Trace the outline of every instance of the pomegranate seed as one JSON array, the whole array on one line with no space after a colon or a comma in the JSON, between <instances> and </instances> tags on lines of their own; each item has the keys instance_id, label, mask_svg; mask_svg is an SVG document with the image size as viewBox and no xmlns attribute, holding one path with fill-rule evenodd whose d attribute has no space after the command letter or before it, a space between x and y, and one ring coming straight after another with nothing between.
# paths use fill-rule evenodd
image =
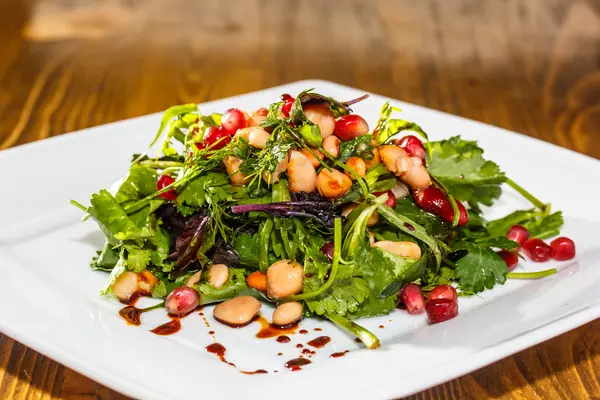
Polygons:
<instances>
[{"instance_id":1,"label":"pomegranate seed","mask_svg":"<svg viewBox=\"0 0 600 400\"><path fill-rule=\"evenodd\" d=\"M393 192L392 190L389 190L385 192L377 192L373 193L377 196L380 196L387 192L388 196L388 200L384 203L388 206L392 208L394 208L397 202L396 197Z\"/></svg>"},{"instance_id":2,"label":"pomegranate seed","mask_svg":"<svg viewBox=\"0 0 600 400\"><path fill-rule=\"evenodd\" d=\"M527 239L523 244L522 248L525 253L532 261L537 262L544 262L549 260L551 255L551 247L539 238Z\"/></svg>"},{"instance_id":3,"label":"pomegranate seed","mask_svg":"<svg viewBox=\"0 0 600 400\"><path fill-rule=\"evenodd\" d=\"M286 93L281 96L281 100L284 102L293 102L295 99L290 95Z\"/></svg>"},{"instance_id":4,"label":"pomegranate seed","mask_svg":"<svg viewBox=\"0 0 600 400\"><path fill-rule=\"evenodd\" d=\"M283 103L282 108L282 113L285 117L289 117L290 116L290 112L293 104L293 100L289 101L287 101Z\"/></svg>"},{"instance_id":5,"label":"pomegranate seed","mask_svg":"<svg viewBox=\"0 0 600 400\"><path fill-rule=\"evenodd\" d=\"M423 313L425 305L425 300L423 294L419 285L412 283L406 285L401 289L400 294L400 299L406 307L408 313L412 315L419 314Z\"/></svg>"},{"instance_id":6,"label":"pomegranate seed","mask_svg":"<svg viewBox=\"0 0 600 400\"><path fill-rule=\"evenodd\" d=\"M267 117L268 115L268 109L264 108L260 108L255 112L257 116Z\"/></svg>"},{"instance_id":7,"label":"pomegranate seed","mask_svg":"<svg viewBox=\"0 0 600 400\"><path fill-rule=\"evenodd\" d=\"M576 251L574 242L570 239L566 237L560 237L555 239L550 243L551 251L551 255L552 259L559 261L564 261L572 259L575 255Z\"/></svg>"},{"instance_id":8,"label":"pomegranate seed","mask_svg":"<svg viewBox=\"0 0 600 400\"><path fill-rule=\"evenodd\" d=\"M417 137L410 135L404 137L399 140L398 145L404 150L412 157L417 157L425 161L426 159L426 152L424 147L421 141Z\"/></svg>"},{"instance_id":9,"label":"pomegranate seed","mask_svg":"<svg viewBox=\"0 0 600 400\"><path fill-rule=\"evenodd\" d=\"M452 285L443 284L435 287L428 295L428 300L443 299L447 299L455 302L458 300L458 296L456 290Z\"/></svg>"},{"instance_id":10,"label":"pomegranate seed","mask_svg":"<svg viewBox=\"0 0 600 400\"><path fill-rule=\"evenodd\" d=\"M174 315L184 315L194 310L199 305L199 296L197 291L187 286L182 286L173 290L167 297L165 301L165 307L168 313Z\"/></svg>"},{"instance_id":11,"label":"pomegranate seed","mask_svg":"<svg viewBox=\"0 0 600 400\"><path fill-rule=\"evenodd\" d=\"M432 324L443 322L452 319L458 315L458 303L454 301L447 299L435 299L431 300L428 300L425 305L425 309L429 320Z\"/></svg>"},{"instance_id":12,"label":"pomegranate seed","mask_svg":"<svg viewBox=\"0 0 600 400\"><path fill-rule=\"evenodd\" d=\"M221 127L223 131L231 135L235 134L239 128L240 129L245 128L247 123L246 117L242 111L236 108L231 108L226 111L223 115L221 121Z\"/></svg>"},{"instance_id":13,"label":"pomegranate seed","mask_svg":"<svg viewBox=\"0 0 600 400\"><path fill-rule=\"evenodd\" d=\"M521 247L525 241L529 239L530 234L526 228L520 225L514 225L508 230L507 235L507 239L517 242Z\"/></svg>"},{"instance_id":14,"label":"pomegranate seed","mask_svg":"<svg viewBox=\"0 0 600 400\"><path fill-rule=\"evenodd\" d=\"M430 186L427 188L414 191L414 200L417 205L424 210L439 216L443 221L450 223L453 221L454 214L452 207L448 198L441 190L434 186ZM457 205L459 209L459 220L458 225L461 226L468 223L468 213L462 204L457 200Z\"/></svg>"},{"instance_id":15,"label":"pomegranate seed","mask_svg":"<svg viewBox=\"0 0 600 400\"><path fill-rule=\"evenodd\" d=\"M158 180L157 183L157 190L161 190L175 182L175 179L168 175L161 175ZM176 200L177 196L176 191L173 189L159 195L161 197L167 200L171 200L172 201Z\"/></svg>"},{"instance_id":16,"label":"pomegranate seed","mask_svg":"<svg viewBox=\"0 0 600 400\"><path fill-rule=\"evenodd\" d=\"M331 241L326 243L321 247L320 251L327 256L330 261L333 260L334 250L334 245Z\"/></svg>"},{"instance_id":17,"label":"pomegranate seed","mask_svg":"<svg viewBox=\"0 0 600 400\"><path fill-rule=\"evenodd\" d=\"M507 266L509 272L515 269L518 263L518 255L514 252L505 250L501 250L496 253L503 259Z\"/></svg>"},{"instance_id":18,"label":"pomegranate seed","mask_svg":"<svg viewBox=\"0 0 600 400\"><path fill-rule=\"evenodd\" d=\"M217 150L222 148L226 146L231 140L231 136L220 127L212 126L206 130L204 138L204 142L206 146L210 147L210 150Z\"/></svg>"},{"instance_id":19,"label":"pomegranate seed","mask_svg":"<svg viewBox=\"0 0 600 400\"><path fill-rule=\"evenodd\" d=\"M343 141L347 141L366 134L369 132L369 127L366 121L361 117L357 115L353 114L341 117L337 120L335 124L334 134Z\"/></svg>"}]
</instances>

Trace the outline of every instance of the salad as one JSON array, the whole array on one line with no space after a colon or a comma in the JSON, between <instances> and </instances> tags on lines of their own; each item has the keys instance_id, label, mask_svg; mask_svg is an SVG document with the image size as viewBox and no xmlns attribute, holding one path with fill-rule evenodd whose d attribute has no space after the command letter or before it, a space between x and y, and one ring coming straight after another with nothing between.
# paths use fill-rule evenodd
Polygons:
<instances>
[{"instance_id":1,"label":"salad","mask_svg":"<svg viewBox=\"0 0 600 400\"><path fill-rule=\"evenodd\" d=\"M369 96L343 102L317 93L310 89L293 96L286 94L267 107L248 112L233 107L222 114L202 114L195 104L174 106L166 111L150 148L161 145L152 157L145 152L133 155L128 174L114 186L92 195L89 206L71 201L98 224L107 241L91 262L91 269L106 271L109 275L101 293L132 305L139 296L150 296L163 301L139 313L164 306L170 315L185 316L201 305L217 304L212 313L217 321L238 328L255 320L264 302L276 306L271 322L278 327L289 327L304 318L323 318L354 334L369 350L379 346L378 338L355 321L389 313L399 307L411 314L426 314L431 324L449 320L458 314L458 297L477 294L509 279L537 279L557 272L555 268L536 272L513 272L522 253L534 262L571 259L576 255L574 241L562 236L547 244L544 240L558 235L564 218L504 174L498 165L484 158L478 143L455 137L432 142L418 124L396 117L400 110L385 102L378 120L371 127L363 117L352 113L351 106ZM505 184L526 198L533 206L494 220L484 219L481 206L493 207Z\"/></svg>"}]
</instances>

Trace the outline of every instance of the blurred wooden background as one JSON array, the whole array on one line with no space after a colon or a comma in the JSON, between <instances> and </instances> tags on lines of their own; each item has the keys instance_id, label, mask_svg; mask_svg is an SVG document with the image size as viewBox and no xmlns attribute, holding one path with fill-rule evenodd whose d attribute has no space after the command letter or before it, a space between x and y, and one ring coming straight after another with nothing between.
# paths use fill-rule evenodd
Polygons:
<instances>
[{"instance_id":1,"label":"blurred wooden background","mask_svg":"<svg viewBox=\"0 0 600 400\"><path fill-rule=\"evenodd\" d=\"M176 103L201 102L307 78L326 79L510 129L600 158L600 0L255 0L0 0L0 149L83 128L158 111ZM600 320L466 376L414 396L423 399L454 398L600 398ZM44 357L5 336L0 336L0 397L24 399L116 399L122 396Z\"/></svg>"}]
</instances>

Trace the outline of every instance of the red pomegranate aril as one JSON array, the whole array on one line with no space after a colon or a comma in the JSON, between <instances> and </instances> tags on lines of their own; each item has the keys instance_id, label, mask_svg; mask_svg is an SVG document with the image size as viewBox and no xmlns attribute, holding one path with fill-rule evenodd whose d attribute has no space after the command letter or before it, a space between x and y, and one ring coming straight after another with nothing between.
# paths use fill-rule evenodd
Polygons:
<instances>
[{"instance_id":1,"label":"red pomegranate aril","mask_svg":"<svg viewBox=\"0 0 600 400\"><path fill-rule=\"evenodd\" d=\"M503 259L507 266L509 272L515 269L518 263L518 255L514 252L506 250L502 250L497 252L498 255Z\"/></svg>"},{"instance_id":2,"label":"red pomegranate aril","mask_svg":"<svg viewBox=\"0 0 600 400\"><path fill-rule=\"evenodd\" d=\"M327 256L330 261L333 260L334 250L334 243L330 241L330 242L325 243L321 248L320 251Z\"/></svg>"},{"instance_id":3,"label":"red pomegranate aril","mask_svg":"<svg viewBox=\"0 0 600 400\"><path fill-rule=\"evenodd\" d=\"M289 117L290 116L290 112L293 104L293 101L287 101L283 103L282 108L282 113L285 117Z\"/></svg>"},{"instance_id":4,"label":"red pomegranate aril","mask_svg":"<svg viewBox=\"0 0 600 400\"><path fill-rule=\"evenodd\" d=\"M525 241L529 239L530 234L526 228L520 225L514 225L508 230L507 235L507 239L517 242L521 247Z\"/></svg>"},{"instance_id":5,"label":"red pomegranate aril","mask_svg":"<svg viewBox=\"0 0 600 400\"><path fill-rule=\"evenodd\" d=\"M204 138L204 142L209 149L210 150L217 150L222 148L226 146L231 140L231 136L225 131L220 127L215 126L211 126L206 130Z\"/></svg>"},{"instance_id":6,"label":"red pomegranate aril","mask_svg":"<svg viewBox=\"0 0 600 400\"><path fill-rule=\"evenodd\" d=\"M168 175L161 175L158 180L157 183L157 190L159 191L170 185L175 182L175 179ZM176 200L177 196L176 191L173 189L159 195L159 196L167 200L171 200L172 201Z\"/></svg>"},{"instance_id":7,"label":"red pomegranate aril","mask_svg":"<svg viewBox=\"0 0 600 400\"><path fill-rule=\"evenodd\" d=\"M429 300L443 299L447 299L455 302L458 300L458 296L456 290L453 286L447 284L443 284L437 286L429 292L428 297Z\"/></svg>"},{"instance_id":8,"label":"red pomegranate aril","mask_svg":"<svg viewBox=\"0 0 600 400\"><path fill-rule=\"evenodd\" d=\"M432 324L443 322L452 319L458 315L458 302L447 299L433 299L428 301L425 305L425 309L429 320Z\"/></svg>"},{"instance_id":9,"label":"red pomegranate aril","mask_svg":"<svg viewBox=\"0 0 600 400\"><path fill-rule=\"evenodd\" d=\"M369 132L369 127L366 121L361 117L355 114L351 114L342 117L337 120L335 124L334 134L340 139L344 141L352 140L353 139L366 134Z\"/></svg>"},{"instance_id":10,"label":"red pomegranate aril","mask_svg":"<svg viewBox=\"0 0 600 400\"><path fill-rule=\"evenodd\" d=\"M401 289L400 294L400 299L406 307L408 313L412 315L419 314L423 313L425 306L425 299L419 285L412 283L406 285Z\"/></svg>"},{"instance_id":11,"label":"red pomegranate aril","mask_svg":"<svg viewBox=\"0 0 600 400\"><path fill-rule=\"evenodd\" d=\"M240 129L245 128L247 123L246 118L243 112L236 108L231 108L226 111L223 115L221 121L221 127L223 131L231 135L235 134L239 128Z\"/></svg>"},{"instance_id":12,"label":"red pomegranate aril","mask_svg":"<svg viewBox=\"0 0 600 400\"><path fill-rule=\"evenodd\" d=\"M167 297L165 301L165 307L168 313L174 315L184 315L194 310L199 305L199 296L197 291L187 286L182 286L173 290Z\"/></svg>"},{"instance_id":13,"label":"red pomegranate aril","mask_svg":"<svg viewBox=\"0 0 600 400\"><path fill-rule=\"evenodd\" d=\"M295 100L291 95L286 93L281 96L281 100L284 102L293 102Z\"/></svg>"},{"instance_id":14,"label":"red pomegranate aril","mask_svg":"<svg viewBox=\"0 0 600 400\"><path fill-rule=\"evenodd\" d=\"M555 239L550 243L551 253L551 258L558 261L564 261L569 260L575 257L576 253L575 243L570 239L566 237L560 237Z\"/></svg>"},{"instance_id":15,"label":"red pomegranate aril","mask_svg":"<svg viewBox=\"0 0 600 400\"><path fill-rule=\"evenodd\" d=\"M449 200L445 194L438 188L432 185L425 189L418 190L414 191L413 196L416 204L424 210L439 216L443 221L450 223L453 221L454 213ZM468 213L463 205L457 200L457 205L459 209L459 220L458 225L461 226L468 223Z\"/></svg>"},{"instance_id":16,"label":"red pomegranate aril","mask_svg":"<svg viewBox=\"0 0 600 400\"><path fill-rule=\"evenodd\" d=\"M400 147L404 150L412 157L417 157L425 161L426 159L426 152L424 147L421 141L417 137L410 135L404 137L399 140L398 145Z\"/></svg>"},{"instance_id":17,"label":"red pomegranate aril","mask_svg":"<svg viewBox=\"0 0 600 400\"><path fill-rule=\"evenodd\" d=\"M389 194L388 195L388 200L384 203L388 206L392 208L394 208L396 204L397 200L392 190L388 190L387 192L379 192L373 193L377 196L380 196L385 193Z\"/></svg>"},{"instance_id":18,"label":"red pomegranate aril","mask_svg":"<svg viewBox=\"0 0 600 400\"><path fill-rule=\"evenodd\" d=\"M551 247L542 240L538 238L533 238L525 241L522 246L522 249L529 259L535 262L544 262L549 260L551 255Z\"/></svg>"}]
</instances>

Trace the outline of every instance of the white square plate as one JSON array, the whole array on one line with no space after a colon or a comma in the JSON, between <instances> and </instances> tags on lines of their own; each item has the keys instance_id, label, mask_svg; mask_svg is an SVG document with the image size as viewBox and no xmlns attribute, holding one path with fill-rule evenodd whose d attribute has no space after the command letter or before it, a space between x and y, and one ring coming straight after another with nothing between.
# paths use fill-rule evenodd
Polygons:
<instances>
[{"instance_id":1,"label":"white square plate","mask_svg":"<svg viewBox=\"0 0 600 400\"><path fill-rule=\"evenodd\" d=\"M97 294L107 275L87 269L91 256L103 245L103 237L93 222L79 223L80 212L67 203L72 198L85 202L92 193L109 186L126 173L132 152L143 151L156 131L161 116L157 114L97 127L0 152L0 181L3 189L0 199L0 268L3 284L0 293L0 329L8 335L42 353L122 393L145 399L230 398L263 399L283 396L288 399L327 398L365 399L401 397L459 376L600 317L600 244L597 239L600 223L597 207L600 189L590 178L600 176L600 162L582 155L508 131L393 100L403 111L403 118L417 122L436 140L458 134L479 141L489 159L496 161L510 177L565 214L566 223L562 233L574 239L578 250L576 261L560 264L561 273L537 281L511 281L479 296L460 299L460 314L456 319L429 327L424 316L411 316L398 310L389 316L360 321L382 339L382 348L369 352L328 322L306 320L300 325L310 333L291 335L292 342L283 344L271 339L256 339L257 322L236 331L214 322L210 308L205 309L206 322L196 312L183 320L180 333L162 338L147 331L169 320L162 309L144 315L142 327L128 326L117 314L121 304ZM293 94L312 86L319 92L343 100L357 97L365 92L324 81L304 81L200 105L201 112L222 111L232 106L250 110L274 102L284 91ZM312 357L312 363L298 372L286 371L284 362L301 354L296 346L320 335L330 336L333 340ZM530 205L508 188L492 212L496 216ZM373 125L385 98L375 95L352 108ZM226 356L237 368L222 363L204 348L214 341L208 330L214 330L216 339L227 348ZM552 263L540 265L521 262L520 271L552 267ZM244 375L239 370L252 371L265 368L270 374ZM331 353L350 350L344 357L330 358ZM262 310L269 318L271 310Z\"/></svg>"}]
</instances>

